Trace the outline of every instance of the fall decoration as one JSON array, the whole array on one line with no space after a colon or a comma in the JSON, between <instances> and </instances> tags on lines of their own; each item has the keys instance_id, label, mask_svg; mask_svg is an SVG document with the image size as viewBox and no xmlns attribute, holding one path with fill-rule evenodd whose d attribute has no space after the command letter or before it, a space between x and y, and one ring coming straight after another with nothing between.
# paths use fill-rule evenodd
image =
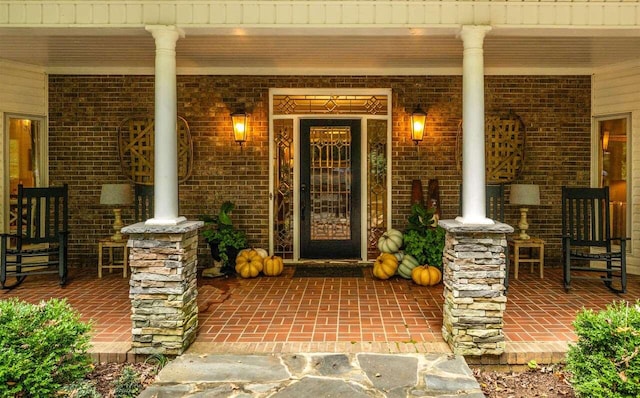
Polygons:
<instances>
[{"instance_id":1,"label":"fall decoration","mask_svg":"<svg viewBox=\"0 0 640 398\"><path fill-rule=\"evenodd\" d=\"M252 250L254 250L260 254L260 256L264 259L268 257L269 256L268 251L262 248L255 248Z\"/></svg>"},{"instance_id":2,"label":"fall decoration","mask_svg":"<svg viewBox=\"0 0 640 398\"><path fill-rule=\"evenodd\" d=\"M389 253L382 253L375 261L373 267L373 274L376 278L383 279L388 279L396 273L398 266L398 261L394 255Z\"/></svg>"},{"instance_id":3,"label":"fall decoration","mask_svg":"<svg viewBox=\"0 0 640 398\"><path fill-rule=\"evenodd\" d=\"M418 261L412 256L408 254L405 254L402 259L399 265L398 270L398 274L402 277L406 279L412 279L412 274L413 269L420 265Z\"/></svg>"},{"instance_id":4,"label":"fall decoration","mask_svg":"<svg viewBox=\"0 0 640 398\"><path fill-rule=\"evenodd\" d=\"M236 264L235 269L238 274L243 278L252 278L257 276L263 269L263 259L257 251L253 250L246 250L239 254L236 259Z\"/></svg>"},{"instance_id":5,"label":"fall decoration","mask_svg":"<svg viewBox=\"0 0 640 398\"><path fill-rule=\"evenodd\" d=\"M403 239L403 234L399 231L394 229L390 229L382 234L378 240L377 246L379 250L383 253L394 253L398 251L402 247Z\"/></svg>"},{"instance_id":6,"label":"fall decoration","mask_svg":"<svg viewBox=\"0 0 640 398\"><path fill-rule=\"evenodd\" d=\"M283 260L281 257L273 255L275 256L270 256L263 259L263 271L264 275L269 276L276 276L280 275L283 271Z\"/></svg>"},{"instance_id":7,"label":"fall decoration","mask_svg":"<svg viewBox=\"0 0 640 398\"><path fill-rule=\"evenodd\" d=\"M441 279L441 271L436 267L428 265L424 265L422 266L418 266L413 269L411 273L412 280L417 284L423 286L433 286L439 283Z\"/></svg>"}]
</instances>

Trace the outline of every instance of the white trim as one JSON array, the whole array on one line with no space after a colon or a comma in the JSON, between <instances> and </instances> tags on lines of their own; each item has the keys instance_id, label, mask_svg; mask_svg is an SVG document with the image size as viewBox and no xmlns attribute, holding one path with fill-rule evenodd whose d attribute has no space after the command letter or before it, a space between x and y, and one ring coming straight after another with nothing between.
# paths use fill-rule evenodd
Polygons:
<instances>
[{"instance_id":1,"label":"white trim","mask_svg":"<svg viewBox=\"0 0 640 398\"><path fill-rule=\"evenodd\" d=\"M124 0L120 1L94 0L90 2L82 0L14 0L0 2L0 24L13 27L73 27L80 28L89 26L114 27L132 27L148 24L176 24L195 27L245 27L249 28L281 26L296 27L325 27L329 28L382 26L387 27L412 27L425 28L444 25L481 24L533 27L541 26L556 27L574 26L591 27L628 27L638 23L640 5L636 2L591 0L576 2L544 0L508 2L504 1L434 0L351 0L347 1L325 0L314 0L302 1L289 0L179 1Z\"/></svg>"},{"instance_id":2,"label":"white trim","mask_svg":"<svg viewBox=\"0 0 640 398\"><path fill-rule=\"evenodd\" d=\"M46 68L41 66L12 61L8 60L0 59L0 68L15 68L30 72L39 73L45 73Z\"/></svg>"},{"instance_id":3,"label":"white trim","mask_svg":"<svg viewBox=\"0 0 640 398\"><path fill-rule=\"evenodd\" d=\"M367 184L367 160L368 150L367 146L368 138L368 130L367 128L369 119L365 118L360 119L361 124L360 127L361 131L360 138L360 213L360 228L361 234L360 257L360 261L366 261L368 256L366 232L367 230L367 192L366 188Z\"/></svg>"},{"instance_id":4,"label":"white trim","mask_svg":"<svg viewBox=\"0 0 640 398\"><path fill-rule=\"evenodd\" d=\"M48 130L47 117L42 115L38 115L8 112L0 112L2 130L0 136L2 140L2 149L3 158L0 168L3 181L4 190L2 193L2 207L3 211L0 217L2 230L8 232L9 228L8 224L10 189L9 162L9 149L10 119L26 119L39 122L39 126L36 153L38 157L38 165L40 176L36 175L36 186L49 186Z\"/></svg>"},{"instance_id":5,"label":"white trim","mask_svg":"<svg viewBox=\"0 0 640 398\"><path fill-rule=\"evenodd\" d=\"M273 204L275 199L274 180L275 166L274 162L275 152L273 120L282 119L293 119L294 151L293 206L295 210L293 217L293 261L300 261L300 220L298 211L300 202L300 195L299 191L300 181L300 120L309 118L320 119L331 119L348 118L361 120L361 188L360 192L361 202L361 237L360 260L367 261L367 227L366 220L367 196L366 183L367 121L371 119L387 120L387 201L388 205L387 214L387 224L391 229L392 209L391 195L392 187L391 169L392 157L392 107L393 93L391 88L352 89L346 88L269 88L269 201L270 205L269 214L269 252L273 252L275 248L273 229L275 221L275 213ZM316 114L273 115L273 96L286 94L295 95L385 95L387 99L387 115L351 114L347 115L339 114L322 115Z\"/></svg>"},{"instance_id":6,"label":"white trim","mask_svg":"<svg viewBox=\"0 0 640 398\"><path fill-rule=\"evenodd\" d=\"M628 204L625 215L627 232L627 237L633 237L633 226L632 222L633 204L632 198L633 188L633 160L632 156L633 152L632 115L631 111L622 113L602 115L595 115L592 117L591 132L591 170L590 174L592 187L600 187L600 171L601 167L599 125L603 121L619 119L626 119L627 156L626 160L627 168L627 174L625 180L627 185L626 192L627 197L626 202ZM632 238L627 244L627 250L632 253L634 240Z\"/></svg>"},{"instance_id":7,"label":"white trim","mask_svg":"<svg viewBox=\"0 0 640 398\"><path fill-rule=\"evenodd\" d=\"M633 59L635 60L623 61L625 62L616 63L603 67L595 68L594 73L603 73L615 71L622 69L634 68L635 67L640 67L640 59Z\"/></svg>"},{"instance_id":8,"label":"white trim","mask_svg":"<svg viewBox=\"0 0 640 398\"><path fill-rule=\"evenodd\" d=\"M268 113L269 117L268 128L268 175L269 179L268 192L268 201L269 205L268 218L269 233L268 234L268 251L270 255L274 255L274 244L275 244L273 231L273 227L275 224L275 218L274 209L275 197L274 186L275 180L274 175L275 171L274 164L275 158L274 131L272 119L271 115L273 114L273 97L271 93L271 89L269 89L268 104Z\"/></svg>"},{"instance_id":9,"label":"white trim","mask_svg":"<svg viewBox=\"0 0 640 398\"><path fill-rule=\"evenodd\" d=\"M242 75L265 76L290 76L294 75L317 76L329 75L342 76L446 76L451 75L462 76L462 67L437 67L431 68L426 66L422 68L361 68L357 67L349 68L314 68L236 67L176 67L177 75L214 75L233 76ZM155 71L153 67L56 67L48 67L45 71L51 75L144 75L153 76ZM532 75L536 76L553 75L592 75L597 68L586 67L574 68L567 68L563 67L553 68L519 67L515 68L503 67L486 67L484 75Z\"/></svg>"}]
</instances>

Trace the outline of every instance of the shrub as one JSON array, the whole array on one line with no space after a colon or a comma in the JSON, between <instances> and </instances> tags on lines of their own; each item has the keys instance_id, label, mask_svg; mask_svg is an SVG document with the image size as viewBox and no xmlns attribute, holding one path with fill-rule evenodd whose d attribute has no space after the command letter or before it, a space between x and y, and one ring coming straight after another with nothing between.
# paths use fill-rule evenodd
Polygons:
<instances>
[{"instance_id":1,"label":"shrub","mask_svg":"<svg viewBox=\"0 0 640 398\"><path fill-rule=\"evenodd\" d=\"M567 368L572 374L571 380L576 394L580 397L599 398L636 397L640 396L640 301L633 305L621 301L612 303L605 310L598 312L585 309L578 314L574 324L575 330L578 337L577 344L570 346L567 359Z\"/></svg>"},{"instance_id":2,"label":"shrub","mask_svg":"<svg viewBox=\"0 0 640 398\"><path fill-rule=\"evenodd\" d=\"M441 227L437 226L437 220L434 216L434 209L425 209L421 204L417 203L412 205L411 214L408 218L408 226L404 233L404 252L411 255L417 260L419 264L427 264L442 269L442 260L445 241L445 230Z\"/></svg>"},{"instance_id":3,"label":"shrub","mask_svg":"<svg viewBox=\"0 0 640 398\"><path fill-rule=\"evenodd\" d=\"M114 383L114 398L133 398L138 396L141 391L143 387L140 378L140 374L134 369L130 366L126 366L123 370L121 375Z\"/></svg>"},{"instance_id":4,"label":"shrub","mask_svg":"<svg viewBox=\"0 0 640 398\"><path fill-rule=\"evenodd\" d=\"M69 306L65 300L54 299L34 305L14 299L0 300L0 397L42 397L55 396L62 386L83 378L91 369L91 360L87 353L90 338L87 333L91 330L91 325L80 321L78 313Z\"/></svg>"}]
</instances>

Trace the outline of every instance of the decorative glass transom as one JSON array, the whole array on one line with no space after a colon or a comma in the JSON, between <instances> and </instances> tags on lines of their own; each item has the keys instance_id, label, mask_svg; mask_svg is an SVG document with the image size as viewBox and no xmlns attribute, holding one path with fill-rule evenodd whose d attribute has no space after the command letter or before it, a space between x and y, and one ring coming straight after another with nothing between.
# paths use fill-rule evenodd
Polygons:
<instances>
[{"instance_id":1,"label":"decorative glass transom","mask_svg":"<svg viewBox=\"0 0 640 398\"><path fill-rule=\"evenodd\" d=\"M386 95L274 95L273 100L273 115L320 114L344 114L342 115L355 114L387 115L388 103L388 99Z\"/></svg>"}]
</instances>

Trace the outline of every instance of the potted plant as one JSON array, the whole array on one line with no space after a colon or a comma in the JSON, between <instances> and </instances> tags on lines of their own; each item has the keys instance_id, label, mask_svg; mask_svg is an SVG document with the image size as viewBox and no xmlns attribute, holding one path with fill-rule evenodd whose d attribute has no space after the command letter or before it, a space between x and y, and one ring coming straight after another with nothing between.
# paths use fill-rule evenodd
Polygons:
<instances>
[{"instance_id":1,"label":"potted plant","mask_svg":"<svg viewBox=\"0 0 640 398\"><path fill-rule=\"evenodd\" d=\"M236 207L231 201L227 201L221 204L220 210L217 216L204 215L199 218L206 223L201 233L210 247L211 253L215 263L221 263L220 274L226 275L233 273L234 268L233 263L239 251L247 247L247 241L244 232L236 229L233 225L229 214Z\"/></svg>"},{"instance_id":2,"label":"potted plant","mask_svg":"<svg viewBox=\"0 0 640 398\"><path fill-rule=\"evenodd\" d=\"M419 264L427 264L438 268L442 271L442 259L445 240L445 231L442 227L438 226L434 215L435 211L431 209L426 209L421 203L416 203L412 205L411 214L408 218L408 226L404 234L404 252L411 255L417 260Z\"/></svg>"}]
</instances>

